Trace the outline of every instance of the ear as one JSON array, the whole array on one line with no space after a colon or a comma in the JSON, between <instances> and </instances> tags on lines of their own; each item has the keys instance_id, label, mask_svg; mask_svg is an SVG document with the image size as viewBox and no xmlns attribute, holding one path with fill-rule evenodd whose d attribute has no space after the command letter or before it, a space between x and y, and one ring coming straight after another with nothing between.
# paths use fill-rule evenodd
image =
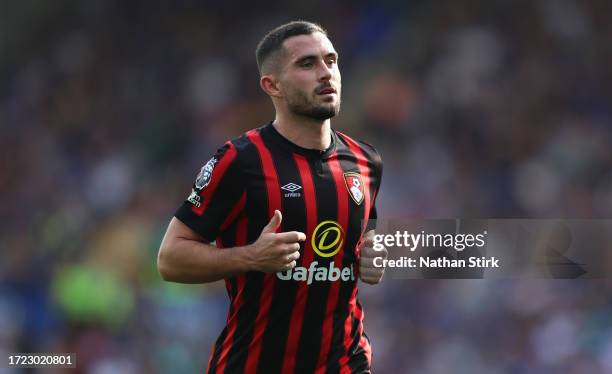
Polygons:
<instances>
[{"instance_id":1,"label":"ear","mask_svg":"<svg viewBox=\"0 0 612 374\"><path fill-rule=\"evenodd\" d=\"M280 97L282 96L281 92L279 88L279 83L274 75L263 75L260 79L260 86L265 93L272 97Z\"/></svg>"}]
</instances>

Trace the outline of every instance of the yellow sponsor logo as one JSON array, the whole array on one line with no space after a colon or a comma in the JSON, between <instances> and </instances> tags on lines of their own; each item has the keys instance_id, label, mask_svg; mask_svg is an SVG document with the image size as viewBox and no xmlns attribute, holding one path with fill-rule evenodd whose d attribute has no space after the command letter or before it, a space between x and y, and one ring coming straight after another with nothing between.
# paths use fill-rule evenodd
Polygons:
<instances>
[{"instance_id":1,"label":"yellow sponsor logo","mask_svg":"<svg viewBox=\"0 0 612 374\"><path fill-rule=\"evenodd\" d=\"M312 234L311 243L313 249L320 257L332 257L341 249L344 243L344 238L345 234L343 229L336 221L326 220L317 225Z\"/></svg>"}]
</instances>

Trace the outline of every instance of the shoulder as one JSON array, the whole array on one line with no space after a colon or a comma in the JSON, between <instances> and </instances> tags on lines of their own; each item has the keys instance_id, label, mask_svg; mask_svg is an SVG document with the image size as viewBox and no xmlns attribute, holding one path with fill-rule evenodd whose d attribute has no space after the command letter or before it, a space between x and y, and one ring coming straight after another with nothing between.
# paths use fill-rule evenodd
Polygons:
<instances>
[{"instance_id":1,"label":"shoulder","mask_svg":"<svg viewBox=\"0 0 612 374\"><path fill-rule=\"evenodd\" d=\"M377 169L382 169L382 158L380 154L373 145L365 141L355 139L339 131L334 130L338 137L342 141L353 151L361 152L369 162L370 161Z\"/></svg>"},{"instance_id":2,"label":"shoulder","mask_svg":"<svg viewBox=\"0 0 612 374\"><path fill-rule=\"evenodd\" d=\"M252 152L256 152L256 147L254 143L260 135L262 127L258 127L248 131L232 139L226 141L217 151L217 155L223 157L227 154L235 160L232 161L240 163L252 157Z\"/></svg>"}]
</instances>

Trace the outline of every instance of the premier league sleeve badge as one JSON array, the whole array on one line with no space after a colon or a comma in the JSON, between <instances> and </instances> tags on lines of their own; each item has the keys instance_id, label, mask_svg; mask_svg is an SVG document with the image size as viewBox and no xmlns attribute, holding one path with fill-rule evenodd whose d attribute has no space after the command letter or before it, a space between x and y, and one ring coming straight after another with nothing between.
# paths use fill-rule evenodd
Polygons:
<instances>
[{"instance_id":1,"label":"premier league sleeve badge","mask_svg":"<svg viewBox=\"0 0 612 374\"><path fill-rule=\"evenodd\" d=\"M207 186L211 182L212 172L217 161L215 157L213 157L202 167L196 179L195 183L195 187L197 190L201 190Z\"/></svg>"}]
</instances>

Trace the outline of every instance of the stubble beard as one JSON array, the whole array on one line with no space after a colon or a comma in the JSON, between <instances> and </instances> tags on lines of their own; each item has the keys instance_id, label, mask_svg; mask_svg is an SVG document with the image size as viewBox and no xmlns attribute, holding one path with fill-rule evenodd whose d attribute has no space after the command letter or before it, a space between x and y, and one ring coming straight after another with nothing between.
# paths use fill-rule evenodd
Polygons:
<instances>
[{"instance_id":1,"label":"stubble beard","mask_svg":"<svg viewBox=\"0 0 612 374\"><path fill-rule=\"evenodd\" d=\"M340 111L340 92L337 93L337 101L334 103L322 103L320 104L314 103L314 100L310 99L302 92L296 91L291 100L287 100L288 109L293 113L301 116L319 121L323 121L337 115Z\"/></svg>"}]
</instances>

